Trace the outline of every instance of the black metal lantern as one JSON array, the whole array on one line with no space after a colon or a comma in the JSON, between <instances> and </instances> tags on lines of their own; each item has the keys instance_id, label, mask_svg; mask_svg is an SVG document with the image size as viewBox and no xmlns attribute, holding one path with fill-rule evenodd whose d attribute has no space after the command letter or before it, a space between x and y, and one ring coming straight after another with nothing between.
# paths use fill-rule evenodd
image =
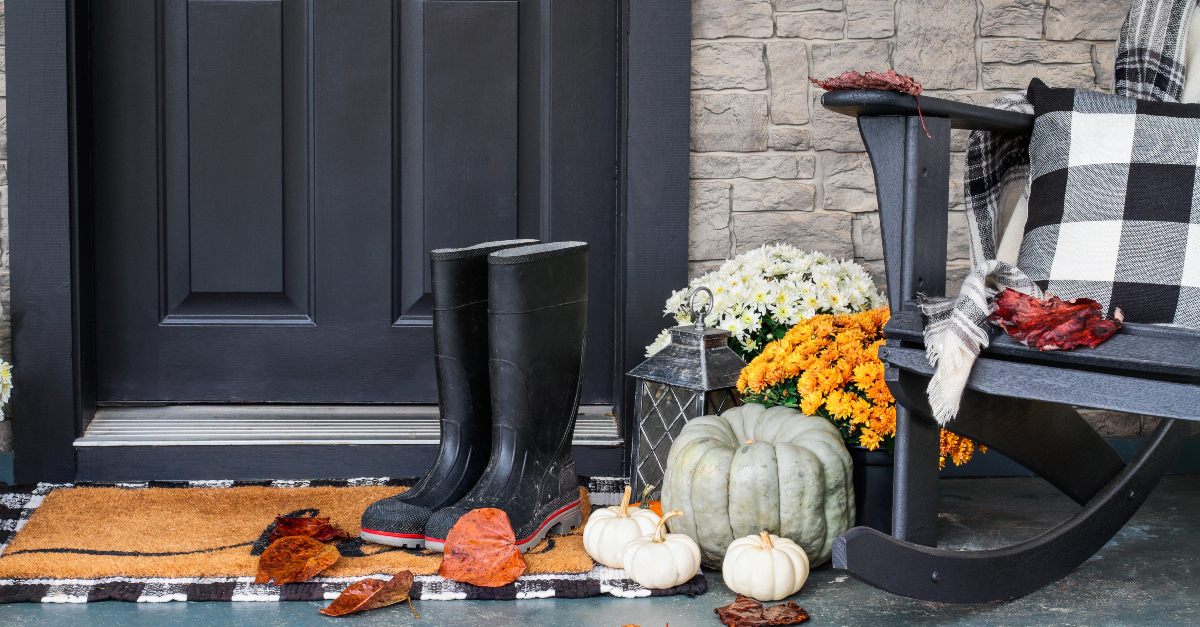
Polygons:
<instances>
[{"instance_id":1,"label":"black metal lantern","mask_svg":"<svg viewBox=\"0 0 1200 627\"><path fill-rule=\"evenodd\" d=\"M704 321L712 306L714 296L708 288L698 287L689 294L689 312L694 324L679 326L670 329L671 343L627 373L638 380L635 408L638 422L638 434L634 451L634 465L631 478L637 495L645 485L661 486L670 447L688 420L701 416L717 414L735 405L735 387L741 371L747 365L728 345L730 333L724 329L706 327ZM701 309L696 308L696 295L707 292L709 302Z\"/></svg>"}]
</instances>

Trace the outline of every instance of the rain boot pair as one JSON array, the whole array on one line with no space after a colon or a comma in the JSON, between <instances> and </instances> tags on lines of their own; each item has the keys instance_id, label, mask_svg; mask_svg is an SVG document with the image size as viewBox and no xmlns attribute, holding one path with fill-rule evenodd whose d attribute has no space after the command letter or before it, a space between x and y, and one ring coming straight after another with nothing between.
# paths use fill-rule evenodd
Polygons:
<instances>
[{"instance_id":1,"label":"rain boot pair","mask_svg":"<svg viewBox=\"0 0 1200 627\"><path fill-rule=\"evenodd\" d=\"M579 486L570 452L580 393L587 310L587 243L573 242L539 244L534 240L512 240L431 252L434 339L440 412L441 439L435 464L410 491L374 503L363 513L361 533L364 540L395 546L442 550L448 533L461 516L476 508L500 508L508 514L521 552L535 546L549 533L566 533L581 523Z\"/></svg>"}]
</instances>

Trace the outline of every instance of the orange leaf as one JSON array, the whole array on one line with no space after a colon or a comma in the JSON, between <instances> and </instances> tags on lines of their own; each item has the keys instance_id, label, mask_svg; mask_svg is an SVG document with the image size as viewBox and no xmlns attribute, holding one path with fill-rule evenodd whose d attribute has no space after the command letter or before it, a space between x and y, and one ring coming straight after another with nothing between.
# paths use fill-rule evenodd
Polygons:
<instances>
[{"instance_id":1,"label":"orange leaf","mask_svg":"<svg viewBox=\"0 0 1200 627\"><path fill-rule=\"evenodd\" d=\"M268 541L273 542L281 537L294 536L308 536L322 542L327 542L331 540L349 538L349 533L335 526L331 525L329 517L291 517L277 516Z\"/></svg>"},{"instance_id":2,"label":"orange leaf","mask_svg":"<svg viewBox=\"0 0 1200 627\"><path fill-rule=\"evenodd\" d=\"M412 572L407 570L399 573L387 581L373 578L364 579L352 584L342 591L336 599L326 607L319 610L322 614L335 617L379 608L401 602L409 598L409 593L414 580Z\"/></svg>"},{"instance_id":3,"label":"orange leaf","mask_svg":"<svg viewBox=\"0 0 1200 627\"><path fill-rule=\"evenodd\" d=\"M275 541L266 548L259 559L256 583L266 583L273 578L278 585L306 581L333 565L341 557L338 549L307 536L287 536Z\"/></svg>"},{"instance_id":4,"label":"orange leaf","mask_svg":"<svg viewBox=\"0 0 1200 627\"><path fill-rule=\"evenodd\" d=\"M513 582L525 572L527 565L516 545L516 540L509 518L503 510L492 508L483 508L470 511L456 522L445 540L445 554L438 574L445 578L484 587L500 587Z\"/></svg>"}]
</instances>

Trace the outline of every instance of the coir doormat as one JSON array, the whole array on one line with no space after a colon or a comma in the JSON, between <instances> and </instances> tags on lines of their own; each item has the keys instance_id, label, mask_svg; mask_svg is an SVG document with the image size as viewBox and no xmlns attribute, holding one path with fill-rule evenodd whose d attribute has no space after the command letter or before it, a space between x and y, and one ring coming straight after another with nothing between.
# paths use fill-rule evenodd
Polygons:
<instances>
[{"instance_id":1,"label":"coir doormat","mask_svg":"<svg viewBox=\"0 0 1200 627\"><path fill-rule=\"evenodd\" d=\"M78 603L111 600L147 602L180 601L308 601L334 598L349 584L369 576L385 578L407 569L416 575L411 597L419 600L569 598L609 595L623 597L702 594L708 587L702 573L685 585L667 590L645 590L626 577L624 571L596 565L583 551L581 529L569 535L548 538L526 554L527 573L512 584L498 588L482 588L437 577L441 554L369 544L353 539L338 544L342 557L313 581L281 585L253 583L267 528L277 515L318 515L331 518L333 524L354 533L363 510L373 501L404 491L412 480L353 479L347 480L238 482L222 481L58 485L42 484L29 489L12 488L0 493L0 603L19 602ZM599 506L619 503L623 482L617 479L581 478L585 517L593 503Z\"/></svg>"}]
</instances>

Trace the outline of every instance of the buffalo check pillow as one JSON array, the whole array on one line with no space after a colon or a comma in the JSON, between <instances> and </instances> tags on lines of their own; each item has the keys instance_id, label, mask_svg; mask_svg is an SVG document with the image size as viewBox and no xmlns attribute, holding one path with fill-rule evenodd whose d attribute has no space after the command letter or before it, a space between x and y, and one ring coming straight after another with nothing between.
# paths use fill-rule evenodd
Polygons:
<instances>
[{"instance_id":1,"label":"buffalo check pillow","mask_svg":"<svg viewBox=\"0 0 1200 627\"><path fill-rule=\"evenodd\" d=\"M1109 309L1120 308L1129 322L1167 323L1200 329L1200 146L1200 105L1146 101L1078 89L1055 89L1034 78L1027 93L1036 115L1029 147L1031 181L1028 218L1017 265L1043 288L1064 298L1089 297Z\"/></svg>"}]
</instances>

